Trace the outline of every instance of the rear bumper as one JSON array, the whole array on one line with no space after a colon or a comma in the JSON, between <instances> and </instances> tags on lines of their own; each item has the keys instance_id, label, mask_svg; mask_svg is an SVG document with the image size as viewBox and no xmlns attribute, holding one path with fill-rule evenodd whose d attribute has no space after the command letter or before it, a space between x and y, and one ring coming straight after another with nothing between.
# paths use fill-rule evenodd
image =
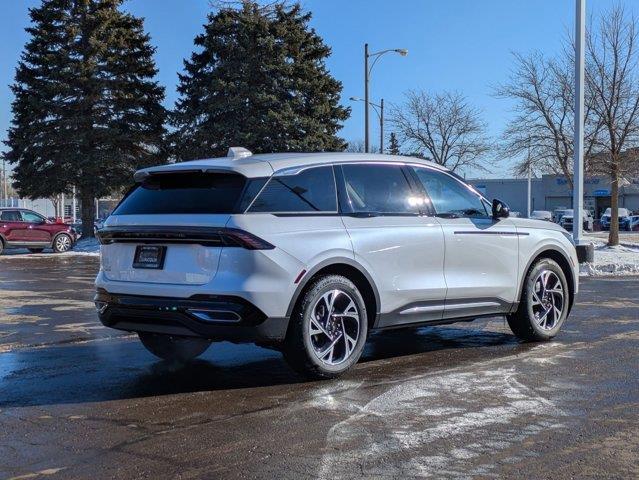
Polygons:
<instances>
[{"instance_id":1,"label":"rear bumper","mask_svg":"<svg viewBox=\"0 0 639 480\"><path fill-rule=\"evenodd\" d=\"M288 325L288 318L269 318L260 310L249 302L239 297L208 295L195 295L187 299L177 298L112 294L99 287L94 298L99 319L107 327L128 331L157 333L171 335L203 337L215 341L229 341L239 343L251 342L262 343L278 343L284 339Z\"/></svg>"}]
</instances>

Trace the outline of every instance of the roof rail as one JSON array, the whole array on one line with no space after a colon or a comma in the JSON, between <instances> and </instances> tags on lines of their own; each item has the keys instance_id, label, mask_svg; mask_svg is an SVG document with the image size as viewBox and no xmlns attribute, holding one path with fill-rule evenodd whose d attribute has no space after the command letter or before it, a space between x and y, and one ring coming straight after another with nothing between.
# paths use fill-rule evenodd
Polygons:
<instances>
[{"instance_id":1,"label":"roof rail","mask_svg":"<svg viewBox=\"0 0 639 480\"><path fill-rule=\"evenodd\" d=\"M241 147L230 147L227 153L227 157L230 157L234 159L239 159L251 156L252 152L249 150L245 148Z\"/></svg>"}]
</instances>

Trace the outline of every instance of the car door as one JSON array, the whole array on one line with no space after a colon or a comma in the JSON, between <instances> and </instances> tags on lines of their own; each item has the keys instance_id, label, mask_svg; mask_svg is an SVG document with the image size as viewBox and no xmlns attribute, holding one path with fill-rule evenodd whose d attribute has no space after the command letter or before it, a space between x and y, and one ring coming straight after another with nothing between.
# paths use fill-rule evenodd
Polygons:
<instances>
[{"instance_id":1,"label":"car door","mask_svg":"<svg viewBox=\"0 0 639 480\"><path fill-rule=\"evenodd\" d=\"M23 221L19 210L2 210L0 213L0 223L4 232L4 235L8 243L20 243L28 240L27 226Z\"/></svg>"},{"instance_id":2,"label":"car door","mask_svg":"<svg viewBox=\"0 0 639 480\"><path fill-rule=\"evenodd\" d=\"M46 243L50 243L52 239L50 231L45 218L34 212L22 210L21 215L26 228L25 236L29 242Z\"/></svg>"},{"instance_id":3,"label":"car door","mask_svg":"<svg viewBox=\"0 0 639 480\"><path fill-rule=\"evenodd\" d=\"M403 165L378 163L353 163L339 165L336 169L338 180L342 219L352 242L355 260L367 268L375 283L380 297L380 316L376 327L386 327L441 319L445 305L446 285L443 272L444 240L442 228L436 218L423 216L424 197L413 182L410 172Z\"/></svg>"},{"instance_id":4,"label":"car door","mask_svg":"<svg viewBox=\"0 0 639 480\"><path fill-rule=\"evenodd\" d=\"M433 168L414 166L412 170L428 196L443 230L445 241L445 251L444 272L447 288L446 304L444 318L457 318L487 314L508 312L516 300L519 275L518 256L518 234L514 223L509 218L493 220L488 203L475 190L453 174Z\"/></svg>"}]
</instances>

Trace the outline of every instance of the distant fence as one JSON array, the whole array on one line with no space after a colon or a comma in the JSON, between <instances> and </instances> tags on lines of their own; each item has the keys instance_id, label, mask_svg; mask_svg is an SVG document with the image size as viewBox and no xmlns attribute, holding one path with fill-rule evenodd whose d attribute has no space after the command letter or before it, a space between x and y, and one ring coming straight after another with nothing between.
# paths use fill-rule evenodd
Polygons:
<instances>
[{"instance_id":1,"label":"distant fence","mask_svg":"<svg viewBox=\"0 0 639 480\"><path fill-rule=\"evenodd\" d=\"M34 200L14 197L4 199L0 199L0 208L24 208L32 210L46 217L54 217L56 213L54 205L51 200L42 198ZM120 199L112 198L104 198L100 199L96 199L96 210L95 214L97 218L104 218L110 214L117 204ZM72 217L72 199L66 196L64 209L65 217ZM80 218L81 208L79 200L76 204L76 216Z\"/></svg>"}]
</instances>

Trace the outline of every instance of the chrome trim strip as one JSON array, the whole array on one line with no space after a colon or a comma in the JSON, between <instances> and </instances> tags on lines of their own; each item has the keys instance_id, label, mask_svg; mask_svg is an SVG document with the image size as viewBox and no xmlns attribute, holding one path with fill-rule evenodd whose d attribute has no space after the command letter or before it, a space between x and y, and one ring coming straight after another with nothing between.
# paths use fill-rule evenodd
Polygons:
<instances>
[{"instance_id":1,"label":"chrome trim strip","mask_svg":"<svg viewBox=\"0 0 639 480\"><path fill-rule=\"evenodd\" d=\"M515 236L527 236L530 234L526 232L502 231L454 231L454 235L474 235L472 234L481 235L494 235Z\"/></svg>"},{"instance_id":2,"label":"chrome trim strip","mask_svg":"<svg viewBox=\"0 0 639 480\"><path fill-rule=\"evenodd\" d=\"M484 302L461 303L446 305L446 310L451 310L468 309L472 308L495 307L500 307L501 305L500 303L491 301Z\"/></svg>"},{"instance_id":3,"label":"chrome trim strip","mask_svg":"<svg viewBox=\"0 0 639 480\"><path fill-rule=\"evenodd\" d=\"M419 314L417 313L434 312L444 310L445 306L444 304L439 304L437 305L425 306L421 306L409 308L399 312L400 315Z\"/></svg>"},{"instance_id":4,"label":"chrome trim strip","mask_svg":"<svg viewBox=\"0 0 639 480\"><path fill-rule=\"evenodd\" d=\"M188 309L187 312L201 320L209 322L230 323L237 323L241 321L240 315L235 312L226 310L217 310L201 309ZM234 320L216 318L215 316L209 314L215 314L217 313L230 314L235 316Z\"/></svg>"}]
</instances>

